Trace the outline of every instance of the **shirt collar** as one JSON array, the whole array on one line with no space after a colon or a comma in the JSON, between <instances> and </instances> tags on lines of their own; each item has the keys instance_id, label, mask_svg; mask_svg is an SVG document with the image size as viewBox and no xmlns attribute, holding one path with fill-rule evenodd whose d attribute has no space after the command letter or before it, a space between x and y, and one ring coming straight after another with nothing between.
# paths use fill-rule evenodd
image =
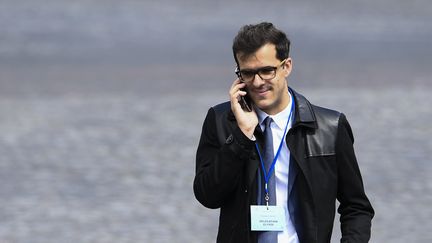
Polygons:
<instances>
[{"instance_id":1,"label":"shirt collar","mask_svg":"<svg viewBox=\"0 0 432 243\"><path fill-rule=\"evenodd\" d=\"M255 109L258 116L259 123L261 127L262 131L264 131L265 125L266 124L262 124L267 116L270 116L279 129L284 129L287 123L287 121L291 111L292 102L292 98L293 98L290 92L288 92L290 98L289 101L288 105L280 112L274 115L269 115L257 107Z\"/></svg>"}]
</instances>

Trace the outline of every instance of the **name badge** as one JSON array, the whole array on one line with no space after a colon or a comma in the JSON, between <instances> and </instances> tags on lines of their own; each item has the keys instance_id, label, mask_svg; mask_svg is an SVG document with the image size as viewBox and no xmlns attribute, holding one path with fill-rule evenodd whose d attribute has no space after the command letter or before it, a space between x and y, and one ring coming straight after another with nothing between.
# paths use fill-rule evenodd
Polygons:
<instances>
[{"instance_id":1,"label":"name badge","mask_svg":"<svg viewBox=\"0 0 432 243\"><path fill-rule=\"evenodd\" d=\"M251 205L251 231L283 231L286 226L286 218L284 208L281 206L275 206L255 205Z\"/></svg>"}]
</instances>

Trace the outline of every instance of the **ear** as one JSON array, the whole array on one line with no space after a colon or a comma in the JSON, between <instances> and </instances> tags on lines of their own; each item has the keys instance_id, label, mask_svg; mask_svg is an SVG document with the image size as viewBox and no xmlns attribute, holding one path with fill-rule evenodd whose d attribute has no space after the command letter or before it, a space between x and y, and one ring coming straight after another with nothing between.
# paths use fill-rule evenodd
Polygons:
<instances>
[{"instance_id":1,"label":"ear","mask_svg":"<svg viewBox=\"0 0 432 243\"><path fill-rule=\"evenodd\" d=\"M287 59L284 64L284 76L287 77L289 76L292 70L292 67L293 63L291 58L290 57L288 58Z\"/></svg>"}]
</instances>

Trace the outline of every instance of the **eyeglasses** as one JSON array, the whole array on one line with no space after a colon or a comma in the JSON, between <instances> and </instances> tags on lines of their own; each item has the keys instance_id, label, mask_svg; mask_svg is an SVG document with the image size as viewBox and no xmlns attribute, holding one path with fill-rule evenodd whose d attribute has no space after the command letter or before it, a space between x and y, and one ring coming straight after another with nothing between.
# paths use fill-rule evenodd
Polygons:
<instances>
[{"instance_id":1,"label":"eyeglasses","mask_svg":"<svg viewBox=\"0 0 432 243\"><path fill-rule=\"evenodd\" d=\"M258 69L252 70L254 69L247 69L241 70L237 67L235 71L235 72L242 82L247 83L253 82L257 73L262 80L264 80L268 81L276 77L276 71L280 66L284 65L287 60L288 59L284 59L280 64L275 67L273 66L268 66L262 67Z\"/></svg>"}]
</instances>

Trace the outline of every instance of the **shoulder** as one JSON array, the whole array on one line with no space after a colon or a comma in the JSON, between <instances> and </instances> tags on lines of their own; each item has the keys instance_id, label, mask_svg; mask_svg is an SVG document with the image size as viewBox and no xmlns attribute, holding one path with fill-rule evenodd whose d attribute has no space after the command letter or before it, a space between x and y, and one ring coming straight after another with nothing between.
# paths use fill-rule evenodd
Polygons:
<instances>
[{"instance_id":1,"label":"shoulder","mask_svg":"<svg viewBox=\"0 0 432 243\"><path fill-rule=\"evenodd\" d=\"M312 109L313 109L316 120L318 124L323 123L324 123L330 126L333 126L337 127L341 116L343 116L343 114L339 111L311 104Z\"/></svg>"},{"instance_id":2,"label":"shoulder","mask_svg":"<svg viewBox=\"0 0 432 243\"><path fill-rule=\"evenodd\" d=\"M341 134L342 129L345 134L349 137L352 142L354 141L354 137L352 131L352 129L344 113L339 111L330 109L315 105L312 105L316 119L317 124L319 130L328 134L332 134L335 141Z\"/></svg>"},{"instance_id":3,"label":"shoulder","mask_svg":"<svg viewBox=\"0 0 432 243\"><path fill-rule=\"evenodd\" d=\"M213 106L209 109L208 116L210 113L212 117L217 121L227 121L225 120L234 121L235 119L235 117L231 110L231 106L230 102L224 102Z\"/></svg>"},{"instance_id":4,"label":"shoulder","mask_svg":"<svg viewBox=\"0 0 432 243\"><path fill-rule=\"evenodd\" d=\"M296 110L296 116L298 116L298 122L309 126L318 129L324 124L328 126L337 126L339 119L342 114L338 111L320 106L313 104L306 98L301 94L292 89L290 89L295 98L297 112Z\"/></svg>"},{"instance_id":5,"label":"shoulder","mask_svg":"<svg viewBox=\"0 0 432 243\"><path fill-rule=\"evenodd\" d=\"M213 109L216 114L220 115L226 113L227 113L232 110L231 109L230 102L226 101L228 102L224 102L216 105L210 108Z\"/></svg>"},{"instance_id":6,"label":"shoulder","mask_svg":"<svg viewBox=\"0 0 432 243\"><path fill-rule=\"evenodd\" d=\"M231 127L235 126L235 118L231 110L230 102L224 102L213 106L209 108L208 112L204 122L204 128L211 130L213 132L226 135L229 131L229 129L234 129Z\"/></svg>"},{"instance_id":7,"label":"shoulder","mask_svg":"<svg viewBox=\"0 0 432 243\"><path fill-rule=\"evenodd\" d=\"M309 157L327 155L332 155L336 154L336 142L340 133L341 128L349 128L349 125L343 113L338 111L310 103L305 97L297 93L295 93L297 105L295 106L299 109L297 114L299 115L298 121L301 127L305 129L303 134L305 135L307 149L306 152L306 156Z\"/></svg>"}]
</instances>

